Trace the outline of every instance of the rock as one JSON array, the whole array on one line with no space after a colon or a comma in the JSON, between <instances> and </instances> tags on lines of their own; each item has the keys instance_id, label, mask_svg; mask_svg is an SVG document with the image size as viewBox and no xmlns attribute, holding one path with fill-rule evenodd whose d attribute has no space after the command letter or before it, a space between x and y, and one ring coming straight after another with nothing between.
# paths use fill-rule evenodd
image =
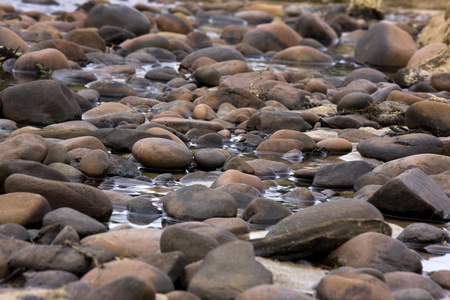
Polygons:
<instances>
[{"instance_id":1,"label":"rock","mask_svg":"<svg viewBox=\"0 0 450 300\"><path fill-rule=\"evenodd\" d=\"M21 268L30 269L38 271L51 270L59 270L69 272L78 275L83 275L95 266L94 260L101 264L105 263L114 259L114 255L109 252L102 249L98 249L89 247L77 246L82 252L76 250L70 247L58 245L33 245L19 249L9 257L9 265L13 268ZM87 259L83 252L89 255L92 259Z\"/></svg>"},{"instance_id":2,"label":"rock","mask_svg":"<svg viewBox=\"0 0 450 300\"><path fill-rule=\"evenodd\" d=\"M306 98L305 93L301 90L296 88L292 85L274 80L268 80L260 85L259 89L263 91L258 92L258 96L266 101L274 100L280 103L284 106L289 110L296 110L305 107L309 104L309 100Z\"/></svg>"},{"instance_id":3,"label":"rock","mask_svg":"<svg viewBox=\"0 0 450 300\"><path fill-rule=\"evenodd\" d=\"M319 282L316 288L317 298L326 300L351 298L356 299L394 299L394 298L390 291L388 286L382 281L371 275L362 273L360 274L348 272L349 273L340 273L326 276Z\"/></svg>"},{"instance_id":4,"label":"rock","mask_svg":"<svg viewBox=\"0 0 450 300\"><path fill-rule=\"evenodd\" d=\"M14 223L26 226L40 224L46 213L50 212L50 206L47 200L41 195L33 193L18 192L16 193L9 193L0 196L0 224Z\"/></svg>"},{"instance_id":5,"label":"rock","mask_svg":"<svg viewBox=\"0 0 450 300\"><path fill-rule=\"evenodd\" d=\"M161 31L165 31L178 33L183 34L187 34L192 31L193 31L192 25L185 21L188 21L174 14L165 13L160 15L156 18L156 24L159 30Z\"/></svg>"},{"instance_id":6,"label":"rock","mask_svg":"<svg viewBox=\"0 0 450 300\"><path fill-rule=\"evenodd\" d=\"M214 170L223 166L226 160L226 157L220 152L214 149L210 148L204 148L196 151L194 155L194 160L197 164L200 169L207 170Z\"/></svg>"},{"instance_id":7,"label":"rock","mask_svg":"<svg viewBox=\"0 0 450 300\"><path fill-rule=\"evenodd\" d=\"M47 226L55 224L61 225L63 227L69 225L75 229L78 234L82 237L107 231L107 227L103 224L92 218L75 210L68 207L61 207L50 212L45 215L43 219L42 225Z\"/></svg>"},{"instance_id":8,"label":"rock","mask_svg":"<svg viewBox=\"0 0 450 300\"><path fill-rule=\"evenodd\" d=\"M333 61L332 57L326 54L325 54L314 48L309 46L293 46L278 52L272 57L271 62L292 62L301 64L305 64L332 65Z\"/></svg>"},{"instance_id":9,"label":"rock","mask_svg":"<svg viewBox=\"0 0 450 300\"><path fill-rule=\"evenodd\" d=\"M72 282L78 281L78 277L71 273L64 271L46 270L48 271L31 272L23 274L26 279L25 287L31 289L29 288L34 288L34 289L38 288L55 289L68 284Z\"/></svg>"},{"instance_id":10,"label":"rock","mask_svg":"<svg viewBox=\"0 0 450 300\"><path fill-rule=\"evenodd\" d=\"M105 102L108 101L120 100L122 98L129 96L136 96L138 95L136 91L125 83L120 82L108 79L91 82L88 86L89 88L98 91L101 97ZM83 114L83 118L86 119L94 117L104 116L107 114L111 114L114 112L120 112L124 111L135 112L134 110L126 106L119 103L113 102L115 103L104 103L88 111Z\"/></svg>"},{"instance_id":11,"label":"rock","mask_svg":"<svg viewBox=\"0 0 450 300\"><path fill-rule=\"evenodd\" d=\"M181 220L197 220L201 221L213 217L235 217L237 213L237 204L233 197L227 193L214 190L203 185L194 184L192 185L180 188L175 191L169 193L162 198L163 207L168 216Z\"/></svg>"},{"instance_id":12,"label":"rock","mask_svg":"<svg viewBox=\"0 0 450 300\"><path fill-rule=\"evenodd\" d=\"M9 175L17 173L24 174L40 178L65 182L70 182L69 178L60 172L39 162L19 159L10 159L0 163L0 190L4 192L4 182Z\"/></svg>"},{"instance_id":13,"label":"rock","mask_svg":"<svg viewBox=\"0 0 450 300\"><path fill-rule=\"evenodd\" d=\"M375 83L384 82L388 82L388 79L386 75L380 71L376 69L372 68L359 68L354 70L347 74L344 78L345 82L350 83L355 80L364 79L368 80L371 82Z\"/></svg>"},{"instance_id":14,"label":"rock","mask_svg":"<svg viewBox=\"0 0 450 300\"><path fill-rule=\"evenodd\" d=\"M368 163L364 161L351 161L345 162L332 164L328 165L324 165L319 168L314 178L312 185L316 187L327 188L353 188L356 180L362 175L372 171L372 167Z\"/></svg>"},{"instance_id":15,"label":"rock","mask_svg":"<svg viewBox=\"0 0 450 300\"><path fill-rule=\"evenodd\" d=\"M16 74L25 73L32 73L36 75L36 77L40 75L53 70L64 69L70 69L70 65L68 60L64 54L60 50L50 48L23 54L18 58L14 65L14 71Z\"/></svg>"},{"instance_id":16,"label":"rock","mask_svg":"<svg viewBox=\"0 0 450 300\"><path fill-rule=\"evenodd\" d=\"M264 153L271 154L283 154L291 150L296 149L302 151L306 148L301 141L295 139L281 138L277 139L275 138L271 138L260 143L256 149L255 153L260 154Z\"/></svg>"},{"instance_id":17,"label":"rock","mask_svg":"<svg viewBox=\"0 0 450 300\"><path fill-rule=\"evenodd\" d=\"M250 202L243 212L241 217L250 224L260 226L267 226L275 224L284 218L292 214L289 208L288 208L281 203L267 198L256 198Z\"/></svg>"},{"instance_id":18,"label":"rock","mask_svg":"<svg viewBox=\"0 0 450 300\"><path fill-rule=\"evenodd\" d=\"M388 232L389 230L384 224L383 218L380 212L372 205L366 202L352 199L347 199L343 200L336 200L308 207L285 218L273 226L265 238L251 241L255 249L255 254L264 257L275 256L297 258L301 258L321 255L335 249L351 238L356 236L364 232Z\"/></svg>"},{"instance_id":19,"label":"rock","mask_svg":"<svg viewBox=\"0 0 450 300\"><path fill-rule=\"evenodd\" d=\"M406 110L405 117L405 123L408 128L413 129L421 129L426 130L437 136L450 136L450 129L448 119L448 115L450 111L450 106L447 104L435 102L427 101L422 101L413 104Z\"/></svg>"},{"instance_id":20,"label":"rock","mask_svg":"<svg viewBox=\"0 0 450 300\"><path fill-rule=\"evenodd\" d=\"M212 47L213 45L212 41L211 40L206 34L202 32L192 31L193 29L191 25L190 28L189 28L191 32L187 33L185 41L187 45L193 49L199 49L203 48ZM191 53L194 51L190 52Z\"/></svg>"},{"instance_id":21,"label":"rock","mask_svg":"<svg viewBox=\"0 0 450 300\"><path fill-rule=\"evenodd\" d=\"M447 48L446 44L439 42L434 43L428 44L420 48L410 59L406 67L415 67L419 66L442 51L443 51Z\"/></svg>"},{"instance_id":22,"label":"rock","mask_svg":"<svg viewBox=\"0 0 450 300\"><path fill-rule=\"evenodd\" d=\"M421 246L425 246L431 244L446 244L450 239L449 234L445 230L441 229L429 224L425 223L412 223L405 227L402 232L398 235L397 239L404 243L413 247Z\"/></svg>"},{"instance_id":23,"label":"rock","mask_svg":"<svg viewBox=\"0 0 450 300\"><path fill-rule=\"evenodd\" d=\"M212 238L180 226L173 225L166 228L161 236L161 240L160 244L161 252L165 253L173 251L181 251L186 257L186 265L203 259L210 251L219 246L219 244L216 240Z\"/></svg>"},{"instance_id":24,"label":"rock","mask_svg":"<svg viewBox=\"0 0 450 300\"><path fill-rule=\"evenodd\" d=\"M156 137L162 137L161 135L157 135L141 130L130 129L122 128L102 128L93 132L93 136L100 140L105 146L114 150L118 152L130 152L134 144L138 141L145 138Z\"/></svg>"},{"instance_id":25,"label":"rock","mask_svg":"<svg viewBox=\"0 0 450 300\"><path fill-rule=\"evenodd\" d=\"M74 29L68 32L65 39L78 45L87 47L100 50L100 51L105 52L106 50L106 44L102 37L99 34L97 29L85 28L81 28L79 29Z\"/></svg>"},{"instance_id":26,"label":"rock","mask_svg":"<svg viewBox=\"0 0 450 300\"><path fill-rule=\"evenodd\" d=\"M138 36L148 33L150 29L150 22L143 14L134 8L125 5L117 4L100 4L94 6L88 13L84 22L84 28L93 27L101 28L102 26L109 25L118 27L129 31Z\"/></svg>"},{"instance_id":27,"label":"rock","mask_svg":"<svg viewBox=\"0 0 450 300\"><path fill-rule=\"evenodd\" d=\"M62 207L70 207L95 219L101 222L109 221L112 211L112 205L110 201L102 191L96 188L79 183L64 182L60 182L38 178L22 174L11 174L5 182L5 190L7 193L18 192L27 192L39 194L46 198L51 208L56 209Z\"/></svg>"},{"instance_id":28,"label":"rock","mask_svg":"<svg viewBox=\"0 0 450 300\"><path fill-rule=\"evenodd\" d=\"M240 88L220 88L215 91L211 91L204 96L200 98L195 101L198 105L202 104L206 104L214 110L218 110L220 106L224 103L229 103L237 108L241 108L246 107L258 109L263 107L267 105L260 99L248 91L244 89Z\"/></svg>"},{"instance_id":29,"label":"rock","mask_svg":"<svg viewBox=\"0 0 450 300\"><path fill-rule=\"evenodd\" d=\"M211 218L204 221L204 223L209 224L214 227L217 228L226 230L232 233L237 236L244 234L246 234L250 232L250 230L247 223L240 218L236 217L237 218Z\"/></svg>"},{"instance_id":30,"label":"rock","mask_svg":"<svg viewBox=\"0 0 450 300\"><path fill-rule=\"evenodd\" d=\"M283 162L272 161L265 159L257 159L247 162L255 171L255 175L263 179L268 179L272 177L276 177L278 176L283 178L287 176L291 170L287 164Z\"/></svg>"},{"instance_id":31,"label":"rock","mask_svg":"<svg viewBox=\"0 0 450 300\"><path fill-rule=\"evenodd\" d=\"M109 43L113 44L119 44L126 40L135 38L136 36L134 33L126 29L111 25L104 25L98 28L98 33L108 45Z\"/></svg>"},{"instance_id":32,"label":"rock","mask_svg":"<svg viewBox=\"0 0 450 300\"><path fill-rule=\"evenodd\" d=\"M274 132L282 129L286 129L304 132L311 129L311 125L305 121L302 117L293 112L287 112L265 111L259 111L250 118L246 124L248 129L254 130L258 130L267 133L274 133Z\"/></svg>"},{"instance_id":33,"label":"rock","mask_svg":"<svg viewBox=\"0 0 450 300\"><path fill-rule=\"evenodd\" d=\"M172 252L160 253L149 253L138 257L137 259L145 262L165 272L170 278L174 282L179 279L183 272L186 265L186 256L183 252L179 251L170 251Z\"/></svg>"},{"instance_id":34,"label":"rock","mask_svg":"<svg viewBox=\"0 0 450 300\"><path fill-rule=\"evenodd\" d=\"M29 241L31 240L30 235L25 227L19 224L15 223L5 223L7 224L0 225L0 234L6 237L12 237L16 239L25 241Z\"/></svg>"},{"instance_id":35,"label":"rock","mask_svg":"<svg viewBox=\"0 0 450 300\"><path fill-rule=\"evenodd\" d=\"M408 289L403 289L392 292L392 294L396 300L403 300L410 299L408 300L418 299L427 300L427 299L431 300L434 299L432 295L427 291L425 289L419 288L406 288Z\"/></svg>"},{"instance_id":36,"label":"rock","mask_svg":"<svg viewBox=\"0 0 450 300\"><path fill-rule=\"evenodd\" d=\"M168 300L200 300L202 299L193 294L182 290L176 290L166 294Z\"/></svg>"},{"instance_id":37,"label":"rock","mask_svg":"<svg viewBox=\"0 0 450 300\"><path fill-rule=\"evenodd\" d=\"M86 295L86 299L90 300L99 299L146 299L151 300L155 299L155 287L151 283L136 276L131 275L127 276L124 276L110 282L99 287Z\"/></svg>"},{"instance_id":38,"label":"rock","mask_svg":"<svg viewBox=\"0 0 450 300\"><path fill-rule=\"evenodd\" d=\"M159 251L159 246L162 230L153 228L132 228L128 229L114 230L85 237L81 241L82 245L105 249L118 256L127 257L135 257L150 253L154 253Z\"/></svg>"},{"instance_id":39,"label":"rock","mask_svg":"<svg viewBox=\"0 0 450 300\"><path fill-rule=\"evenodd\" d=\"M268 270L255 260L254 253L250 243L241 241L234 241L222 245L209 252L199 269L190 282L187 290L203 299L229 299L234 298L246 290L252 287L263 284L271 284L273 280L272 275ZM214 279L216 276L220 276L220 282ZM239 253L238 257L235 253Z\"/></svg>"},{"instance_id":40,"label":"rock","mask_svg":"<svg viewBox=\"0 0 450 300\"><path fill-rule=\"evenodd\" d=\"M14 50L18 49L20 52L24 53L28 51L29 47L25 41L17 34L12 30L7 27L1 27L0 30L0 45L1 45L10 49Z\"/></svg>"},{"instance_id":41,"label":"rock","mask_svg":"<svg viewBox=\"0 0 450 300\"><path fill-rule=\"evenodd\" d=\"M4 117L13 120L18 123L28 125L46 126L51 124L79 119L81 118L81 110L77 100L77 94L61 83L51 80L40 80L16 85L5 89L1 94L2 113Z\"/></svg>"},{"instance_id":42,"label":"rock","mask_svg":"<svg viewBox=\"0 0 450 300\"><path fill-rule=\"evenodd\" d=\"M243 36L242 43L250 45L263 52L274 51L280 51L289 47L295 46L299 44L301 38L293 29L288 26L284 24L276 23L269 24L263 24L256 26L256 28L246 31Z\"/></svg>"},{"instance_id":43,"label":"rock","mask_svg":"<svg viewBox=\"0 0 450 300\"><path fill-rule=\"evenodd\" d=\"M438 91L450 91L450 84L449 86L448 81L450 78L450 73L448 72L446 73L436 73L431 76L431 79L430 77L432 87Z\"/></svg>"},{"instance_id":44,"label":"rock","mask_svg":"<svg viewBox=\"0 0 450 300\"><path fill-rule=\"evenodd\" d=\"M408 156L427 153L438 154L443 154L443 145L441 140L431 135L419 133L414 133L391 137L380 137L364 140L357 145L357 149L363 156L380 160L385 162Z\"/></svg>"},{"instance_id":45,"label":"rock","mask_svg":"<svg viewBox=\"0 0 450 300\"><path fill-rule=\"evenodd\" d=\"M430 220L445 221L449 219L450 213L449 209L450 199L439 186L439 185L421 170L417 168L411 168L392 179L385 184L368 199L368 202L373 204L384 213L401 217L420 219L430 221ZM417 206L422 209L417 210Z\"/></svg>"},{"instance_id":46,"label":"rock","mask_svg":"<svg viewBox=\"0 0 450 300\"><path fill-rule=\"evenodd\" d=\"M312 300L312 297L302 292L291 288L285 287L275 284L263 284L248 289L234 299L239 300L244 300L259 299L263 300L276 299L289 299L308 300Z\"/></svg>"},{"instance_id":47,"label":"rock","mask_svg":"<svg viewBox=\"0 0 450 300\"><path fill-rule=\"evenodd\" d=\"M369 172L362 175L356 179L355 183L354 184L354 188L355 192L360 190L366 186L371 185L383 185L389 181L390 177L382 173Z\"/></svg>"},{"instance_id":48,"label":"rock","mask_svg":"<svg viewBox=\"0 0 450 300\"><path fill-rule=\"evenodd\" d=\"M447 293L436 283L430 279L424 276L410 272L399 271L397 272L391 272L385 274L386 283L393 292L410 288L421 288L427 291L432 295L433 299L441 299L446 297Z\"/></svg>"},{"instance_id":49,"label":"rock","mask_svg":"<svg viewBox=\"0 0 450 300\"><path fill-rule=\"evenodd\" d=\"M218 122L212 121L208 121L188 119L184 119L177 117L161 117L151 120L155 123L172 128L181 133L185 134L190 130L194 128L199 129L204 129L214 131L216 132L224 129L224 125Z\"/></svg>"},{"instance_id":50,"label":"rock","mask_svg":"<svg viewBox=\"0 0 450 300\"><path fill-rule=\"evenodd\" d=\"M324 264L336 266L347 266L357 268L373 268L385 273L399 271L406 271L420 273L422 272L422 265L419 257L401 242L386 235L374 232L366 232L354 237L330 253L326 258Z\"/></svg>"},{"instance_id":51,"label":"rock","mask_svg":"<svg viewBox=\"0 0 450 300\"><path fill-rule=\"evenodd\" d=\"M206 133L198 138L196 142L197 146L197 149L212 148L222 148L223 146L223 136L217 133Z\"/></svg>"},{"instance_id":52,"label":"rock","mask_svg":"<svg viewBox=\"0 0 450 300\"><path fill-rule=\"evenodd\" d=\"M85 62L88 60L80 45L77 45L76 43L62 39L51 39L49 40L45 40L37 43L32 46L32 51L36 51L43 50L49 48L53 48L58 50L65 55L67 59L72 61L79 62Z\"/></svg>"},{"instance_id":53,"label":"rock","mask_svg":"<svg viewBox=\"0 0 450 300\"><path fill-rule=\"evenodd\" d=\"M159 138L145 138L138 141L133 145L132 150L133 156L142 164L146 167L154 169L167 170L178 170L187 168L193 159L192 155L188 148L176 142L167 139Z\"/></svg>"},{"instance_id":54,"label":"rock","mask_svg":"<svg viewBox=\"0 0 450 300\"><path fill-rule=\"evenodd\" d=\"M166 293L174 290L173 284L168 276L162 271L144 262L136 260L125 259L123 260L111 261L104 264L100 267L96 267L85 274L80 280L89 284L95 289L115 281L126 276L135 276L148 284L152 285L157 293Z\"/></svg>"},{"instance_id":55,"label":"rock","mask_svg":"<svg viewBox=\"0 0 450 300\"><path fill-rule=\"evenodd\" d=\"M331 153L347 153L352 152L353 147L351 143L348 141L344 139L340 138L328 138L330 139L325 139L321 141L317 142L317 144L316 144L319 149L323 149Z\"/></svg>"},{"instance_id":56,"label":"rock","mask_svg":"<svg viewBox=\"0 0 450 300\"><path fill-rule=\"evenodd\" d=\"M216 188L219 191L223 191L233 196L236 202L239 209L245 209L250 202L254 199L262 196L261 191L257 188L247 184L237 182L235 183L231 183L220 186Z\"/></svg>"},{"instance_id":57,"label":"rock","mask_svg":"<svg viewBox=\"0 0 450 300\"><path fill-rule=\"evenodd\" d=\"M216 179L211 188L215 188L226 185L234 183L241 183L249 185L257 189L261 192L265 189L262 182L258 177L235 170L227 170Z\"/></svg>"},{"instance_id":58,"label":"rock","mask_svg":"<svg viewBox=\"0 0 450 300\"><path fill-rule=\"evenodd\" d=\"M355 59L358 63L371 65L381 67L396 67L398 68L405 67L412 56L417 50L416 44L410 35L403 30L393 25L386 22L379 22L370 28L358 41L355 50Z\"/></svg>"},{"instance_id":59,"label":"rock","mask_svg":"<svg viewBox=\"0 0 450 300\"><path fill-rule=\"evenodd\" d=\"M438 270L440 271L435 271L430 273L430 279L437 283L443 288L448 290L450 286L450 271L448 270Z\"/></svg>"},{"instance_id":60,"label":"rock","mask_svg":"<svg viewBox=\"0 0 450 300\"><path fill-rule=\"evenodd\" d=\"M303 12L296 20L293 28L304 38L312 38L326 45L330 45L336 42L338 37L336 33L328 23L327 23L316 14L315 13Z\"/></svg>"},{"instance_id":61,"label":"rock","mask_svg":"<svg viewBox=\"0 0 450 300\"><path fill-rule=\"evenodd\" d=\"M99 149L89 151L86 155L84 155L81 160L79 166L80 171L87 176L93 178L104 178L107 173L109 165L109 159L107 154L103 151Z\"/></svg>"},{"instance_id":62,"label":"rock","mask_svg":"<svg viewBox=\"0 0 450 300\"><path fill-rule=\"evenodd\" d=\"M188 55L181 61L181 65L191 69L193 63L200 57L208 57L212 59L217 62L225 61L230 60L240 60L245 61L245 59L241 53L229 47L223 46L212 46L214 47L203 48L192 53Z\"/></svg>"},{"instance_id":63,"label":"rock","mask_svg":"<svg viewBox=\"0 0 450 300\"><path fill-rule=\"evenodd\" d=\"M337 110L340 111L347 111L358 110L363 109L369 106L373 103L373 100L371 96L365 93L358 92L354 92L347 95L342 98L338 103Z\"/></svg>"}]
</instances>

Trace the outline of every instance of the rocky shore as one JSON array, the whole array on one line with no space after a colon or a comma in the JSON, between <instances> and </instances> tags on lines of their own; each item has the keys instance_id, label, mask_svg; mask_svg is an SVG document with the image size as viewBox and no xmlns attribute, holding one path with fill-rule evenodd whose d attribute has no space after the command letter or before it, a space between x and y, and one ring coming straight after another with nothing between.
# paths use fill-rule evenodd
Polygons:
<instances>
[{"instance_id":1,"label":"rocky shore","mask_svg":"<svg viewBox=\"0 0 450 300\"><path fill-rule=\"evenodd\" d=\"M426 20L398 22L384 20L383 12L332 3L316 10L290 4L238 1L117 4L104 1L83 2L76 11L60 11L50 14L37 11L24 11L10 4L0 4L0 110L0 299L323 299L447 299L450 291L450 267L433 272L424 272L424 256L449 254L450 185L450 4ZM340 64L353 67L343 76L328 75L322 71ZM332 50L339 44L352 49L350 54ZM115 223L120 214L126 214L127 222ZM395 225L395 220L408 220L408 226ZM26 1L51 6L53 1ZM255 60L266 67L256 69Z\"/></svg>"}]
</instances>

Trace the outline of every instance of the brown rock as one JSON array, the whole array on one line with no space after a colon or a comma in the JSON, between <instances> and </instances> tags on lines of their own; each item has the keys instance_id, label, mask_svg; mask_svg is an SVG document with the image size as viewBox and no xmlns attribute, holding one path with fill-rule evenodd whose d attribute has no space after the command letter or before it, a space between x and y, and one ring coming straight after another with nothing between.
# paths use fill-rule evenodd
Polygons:
<instances>
[{"instance_id":1,"label":"brown rock","mask_svg":"<svg viewBox=\"0 0 450 300\"><path fill-rule=\"evenodd\" d=\"M80 280L89 284L94 288L97 288L114 281L125 276L135 276L140 279L155 287L156 292L161 293L165 293L174 290L173 284L168 276L159 269L141 261L125 259L125 260L112 261L104 264L100 267L94 268L83 276Z\"/></svg>"},{"instance_id":2,"label":"brown rock","mask_svg":"<svg viewBox=\"0 0 450 300\"><path fill-rule=\"evenodd\" d=\"M276 23L271 23L269 24L263 24L259 25L254 29L248 31L244 34L242 42L250 45L264 52L271 51L278 51L294 46L298 45L301 38L293 29L284 24Z\"/></svg>"},{"instance_id":3,"label":"brown rock","mask_svg":"<svg viewBox=\"0 0 450 300\"><path fill-rule=\"evenodd\" d=\"M410 272L400 272L394 272L386 273L385 276L386 283L389 287L391 291L397 291L410 288L420 288L424 289L430 293L434 299L439 299L446 298L447 294L437 283L426 277L421 275Z\"/></svg>"},{"instance_id":4,"label":"brown rock","mask_svg":"<svg viewBox=\"0 0 450 300\"><path fill-rule=\"evenodd\" d=\"M23 225L25 226L40 223L45 215L51 210L48 201L42 196L37 194L24 192L19 192L15 193L9 193L0 196L0 224L14 223Z\"/></svg>"},{"instance_id":5,"label":"brown rock","mask_svg":"<svg viewBox=\"0 0 450 300\"><path fill-rule=\"evenodd\" d=\"M18 58L14 66L15 72L33 72L39 74L42 72L47 72L52 70L63 69L70 69L70 65L68 60L64 54L61 51L51 48L46 49L24 54Z\"/></svg>"},{"instance_id":6,"label":"brown rock","mask_svg":"<svg viewBox=\"0 0 450 300\"><path fill-rule=\"evenodd\" d=\"M223 173L223 174L219 176L212 186L212 188L216 188L217 187L222 186L233 183L242 183L247 184L256 188L260 191L263 191L264 189L262 181L257 177L253 175L243 173L239 171L235 170L228 170Z\"/></svg>"},{"instance_id":7,"label":"brown rock","mask_svg":"<svg viewBox=\"0 0 450 300\"><path fill-rule=\"evenodd\" d=\"M155 253L159 251L159 246L162 230L151 228L132 228L130 229L112 230L107 232L88 236L81 240L82 245L106 249L117 256L126 257L135 257L140 256L146 253Z\"/></svg>"},{"instance_id":8,"label":"brown rock","mask_svg":"<svg viewBox=\"0 0 450 300\"><path fill-rule=\"evenodd\" d=\"M94 187L79 183L64 182L42 179L22 174L12 174L5 180L5 190L7 193L18 192L27 192L39 194L46 198L52 209L63 207L70 207L96 219L101 222L109 221L112 211L112 205L110 201L102 191Z\"/></svg>"},{"instance_id":9,"label":"brown rock","mask_svg":"<svg viewBox=\"0 0 450 300\"><path fill-rule=\"evenodd\" d=\"M323 65L323 64L327 65L332 64L333 60L331 56L325 54L314 48L307 46L292 46L275 54L270 61L282 61L293 62L303 64L318 64Z\"/></svg>"},{"instance_id":10,"label":"brown rock","mask_svg":"<svg viewBox=\"0 0 450 300\"><path fill-rule=\"evenodd\" d=\"M422 265L418 256L409 249L401 242L386 235L374 232L368 232L359 235L351 239L335 250L330 253L325 260L328 265L339 266L348 266L356 268L373 268L385 273L399 271L406 271L420 273L422 270Z\"/></svg>"}]
</instances>

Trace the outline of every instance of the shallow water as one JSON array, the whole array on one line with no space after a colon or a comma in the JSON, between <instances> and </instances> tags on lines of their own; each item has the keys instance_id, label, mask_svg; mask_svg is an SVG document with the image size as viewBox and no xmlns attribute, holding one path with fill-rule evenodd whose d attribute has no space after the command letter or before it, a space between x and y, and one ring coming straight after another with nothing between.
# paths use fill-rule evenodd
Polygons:
<instances>
[{"instance_id":1,"label":"shallow water","mask_svg":"<svg viewBox=\"0 0 450 300\"><path fill-rule=\"evenodd\" d=\"M265 70L269 68L276 72L301 69L320 73L332 77L344 78L346 74L359 67L351 59L354 47L354 42L347 40L344 34L339 43L328 48L325 52L336 58L333 66L311 66L287 65L270 63L262 58L248 59L249 66L256 70ZM115 191L132 196L147 196L155 205L161 209L160 199L168 193L182 186L181 178L191 172L195 171L194 167L186 172L172 173L174 180L162 185L151 182L138 182L124 178L109 178L104 181L86 182L89 184L97 186L101 189ZM300 168L316 168L322 164L361 159L356 150L350 154L341 156L333 155L314 156L310 155L303 157L301 161L291 162L284 160L280 157L276 157L259 154L240 148L238 144L239 137L233 136L230 141L223 148L236 153L246 160L258 158L264 158L281 161L290 165L292 170ZM292 172L281 177L272 178L277 184L264 192L264 197L279 201L294 211L299 211L303 207L284 201L281 196L296 187L310 187L311 182L301 181L294 177ZM153 227L158 228L164 227L167 222L174 222L164 217L153 220L147 220L137 219L127 211L125 207L115 207L108 227L113 228L123 224L128 224L137 228ZM58 11L73 11L85 1L67 1L59 0L60 5L38 5L23 3L19 0L5 1L1 0L0 3L10 3L15 7L25 11L35 10L50 13ZM447 269L450 264L450 254L444 255L433 255L422 252L420 253L426 258L423 262L424 272L428 273L433 271ZM432 13L422 12L420 14L407 12L402 14L391 12L386 15L387 20L395 20L421 22L428 19ZM337 191L333 194L316 194L316 204L337 197L352 197L352 191ZM220 36L221 26L216 23L204 23L198 29L213 37ZM0 71L0 91L18 82L13 76ZM138 3L143 3L166 9L163 4L134 0L128 1L110 0L111 3L125 4L132 6ZM141 77L156 65L142 65L142 68L137 70L136 76ZM392 219L388 221L404 228L409 222ZM298 9L315 10L316 6L302 4ZM149 171L143 174L152 179L161 174ZM158 86L147 87L147 92L158 92ZM162 65L178 68L178 63L163 63ZM94 69L96 65L87 65L86 70ZM127 78L115 77L114 80L123 81ZM207 185L212 184L212 180L201 183ZM445 225L439 224L438 227L445 228ZM72 87L78 89L85 87Z\"/></svg>"}]
</instances>

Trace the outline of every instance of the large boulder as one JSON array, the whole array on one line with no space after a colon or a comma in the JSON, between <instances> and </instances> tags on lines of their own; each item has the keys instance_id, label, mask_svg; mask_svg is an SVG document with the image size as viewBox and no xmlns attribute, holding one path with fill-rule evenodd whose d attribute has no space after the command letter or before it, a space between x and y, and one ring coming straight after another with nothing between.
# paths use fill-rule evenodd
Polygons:
<instances>
[{"instance_id":1,"label":"large boulder","mask_svg":"<svg viewBox=\"0 0 450 300\"><path fill-rule=\"evenodd\" d=\"M389 233L390 229L384 222L383 216L377 208L369 203L363 201L351 199L343 199L324 203L308 207L285 218L270 228L266 237L261 239L252 240L256 255L267 257L278 257L301 258L319 256L335 249L353 237L365 232L370 232Z\"/></svg>"},{"instance_id":2,"label":"large boulder","mask_svg":"<svg viewBox=\"0 0 450 300\"><path fill-rule=\"evenodd\" d=\"M202 221L209 218L216 217L235 217L237 213L237 204L234 198L228 193L212 189L203 185L196 184L180 188L164 196L162 200L164 209L168 216L182 220L197 220Z\"/></svg>"},{"instance_id":3,"label":"large boulder","mask_svg":"<svg viewBox=\"0 0 450 300\"><path fill-rule=\"evenodd\" d=\"M443 154L443 144L440 139L431 135L420 133L415 133L392 137L378 137L365 140L361 142L357 145L357 149L363 156L377 159L383 161L388 161L417 154L429 153L436 154Z\"/></svg>"},{"instance_id":4,"label":"large boulder","mask_svg":"<svg viewBox=\"0 0 450 300\"><path fill-rule=\"evenodd\" d=\"M229 242L218 247L208 253L199 269L190 282L188 287L188 291L204 299L233 299L249 288L263 284L270 284L273 282L272 273L255 260L255 255L250 243L242 241Z\"/></svg>"},{"instance_id":5,"label":"large boulder","mask_svg":"<svg viewBox=\"0 0 450 300\"><path fill-rule=\"evenodd\" d=\"M440 187L437 183L421 170L417 168L413 168L406 171L387 182L368 199L368 202L373 204L384 213L405 218L420 219L428 221L448 221L450 218L450 199Z\"/></svg>"},{"instance_id":6,"label":"large boulder","mask_svg":"<svg viewBox=\"0 0 450 300\"><path fill-rule=\"evenodd\" d=\"M407 32L392 24L385 22L380 22L368 28L370 29L358 40L355 50L355 59L358 63L381 67L391 67L398 68L405 67L413 54L417 51L417 47L412 37Z\"/></svg>"},{"instance_id":7,"label":"large boulder","mask_svg":"<svg viewBox=\"0 0 450 300\"><path fill-rule=\"evenodd\" d=\"M41 80L17 85L7 88L0 94L1 100L2 113L4 117L21 124L43 126L49 125L66 121L76 120L81 118L81 110L77 100L78 95L63 84L52 80Z\"/></svg>"},{"instance_id":8,"label":"large boulder","mask_svg":"<svg viewBox=\"0 0 450 300\"><path fill-rule=\"evenodd\" d=\"M438 136L450 136L450 124L449 120L450 110L450 106L449 104L430 101L421 101L411 105L405 112L405 122L407 126L411 129L421 129L426 130Z\"/></svg>"},{"instance_id":9,"label":"large boulder","mask_svg":"<svg viewBox=\"0 0 450 300\"><path fill-rule=\"evenodd\" d=\"M111 202L103 191L91 186L79 183L65 182L49 180L22 174L12 174L5 180L5 190L7 193L16 192L26 192L40 194L46 198L51 208L55 209L63 207L70 207L95 219L101 222L108 222L113 210Z\"/></svg>"},{"instance_id":10,"label":"large boulder","mask_svg":"<svg viewBox=\"0 0 450 300\"><path fill-rule=\"evenodd\" d=\"M99 4L90 10L84 22L84 27L94 27L99 28L105 25L109 25L119 27L127 30L133 33L137 36L149 33L150 29L150 22L145 15L136 9L127 5L113 4Z\"/></svg>"}]
</instances>

